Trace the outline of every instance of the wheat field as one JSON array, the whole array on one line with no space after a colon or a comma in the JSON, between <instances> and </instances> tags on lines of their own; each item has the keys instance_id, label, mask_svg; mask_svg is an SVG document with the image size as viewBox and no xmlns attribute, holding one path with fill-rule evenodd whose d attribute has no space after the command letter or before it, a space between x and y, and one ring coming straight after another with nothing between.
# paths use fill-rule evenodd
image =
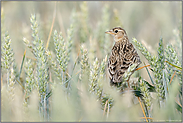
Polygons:
<instances>
[{"instance_id":1,"label":"wheat field","mask_svg":"<svg viewBox=\"0 0 183 123\"><path fill-rule=\"evenodd\" d=\"M6 122L99 122L182 122L182 5L180 1L171 2L147 1L87 1L44 1L40 2L30 1L3 1L1 4L1 121ZM131 77L128 85L126 80L134 69L136 65L132 65L125 73L124 80L115 87L109 85L109 78L107 72L107 64L109 55L114 44L112 36L104 34L106 31L119 26L126 30L130 41L135 47L141 59L142 63Z\"/></svg>"}]
</instances>

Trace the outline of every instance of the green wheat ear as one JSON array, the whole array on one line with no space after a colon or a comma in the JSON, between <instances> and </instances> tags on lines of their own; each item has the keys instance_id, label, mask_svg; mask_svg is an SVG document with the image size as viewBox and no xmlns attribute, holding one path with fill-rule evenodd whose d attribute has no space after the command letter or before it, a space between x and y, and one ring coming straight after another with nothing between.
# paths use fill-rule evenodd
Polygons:
<instances>
[{"instance_id":1,"label":"green wheat ear","mask_svg":"<svg viewBox=\"0 0 183 123\"><path fill-rule=\"evenodd\" d=\"M54 42L56 54L56 59L59 66L62 70L64 72L66 68L65 64L66 62L66 46L65 41L63 37L61 32L58 34L56 30L54 31L54 35L53 39L54 37Z\"/></svg>"},{"instance_id":2,"label":"green wheat ear","mask_svg":"<svg viewBox=\"0 0 183 123\"><path fill-rule=\"evenodd\" d=\"M4 12L1 8L2 42L1 51L2 85L1 90L2 94L2 121L52 121L56 122L65 121L131 121L178 121L182 121L182 92L181 88L182 82L182 53L178 51L182 49L181 43L182 37L182 28L172 31L176 39L164 49L164 44L162 39L160 39L156 55L150 50L148 51L144 44L139 42L133 37L133 42L142 54L147 60L151 67L145 67L148 73L153 85L149 84L145 79L140 77L138 82L133 78L129 80L130 89L128 90L135 92L135 95L124 98L120 98L126 95L127 91L123 91L122 88L127 88L127 80L136 68L136 64L131 65L123 76L124 81L120 83L114 88L109 85L109 79L106 74L107 58L111 46L110 35L105 35L104 31L107 31L114 25L122 26L118 11L121 12L121 9L114 10L113 15L110 15L114 4L101 3L101 15L94 15L100 17L99 24L95 27L91 27L91 22L97 22L94 20L90 20L90 10L92 10L93 3L84 1L80 3L80 7L72 11L71 20L66 37L55 30L52 35L53 47L49 46L50 49L45 48L43 38L43 28L48 32L47 27L38 27L42 16L31 15L30 19L31 27L31 39L23 38L25 44L33 54L34 61L24 54L21 65L16 65L14 55L15 51L11 48L12 44L11 39L5 27L4 21ZM20 76L23 83L19 83L20 74L24 72L24 76ZM22 88L17 88L20 84L23 85ZM58 25L56 20L53 27ZM135 89L134 87L131 82L135 82ZM64 21L65 26L69 23ZM138 102L137 96L141 97ZM79 48L80 53L77 52ZM23 94L17 92L23 92ZM145 114L143 113L145 109ZM57 4L56 2L55 9Z\"/></svg>"},{"instance_id":3,"label":"green wheat ear","mask_svg":"<svg viewBox=\"0 0 183 123\"><path fill-rule=\"evenodd\" d=\"M32 43L33 53L36 59L35 79L37 86L38 84L37 89L39 92L40 99L40 103L39 107L43 117L46 118L46 116L48 112L45 111L48 106L48 102L46 100L46 95L48 94L49 86L48 88L49 76L48 60L47 58L43 40L40 39L38 32L38 22L37 22L35 14L32 14L30 18L32 33L33 41L30 43Z\"/></svg>"},{"instance_id":4,"label":"green wheat ear","mask_svg":"<svg viewBox=\"0 0 183 123\"><path fill-rule=\"evenodd\" d=\"M155 69L154 67L155 73L155 77L156 77L155 81L156 85L155 83L156 90L158 93L159 100L162 100L162 98L165 98L164 92L165 92L163 84L163 70L165 67L164 63L165 64L164 48L163 47L163 39L161 38L159 42L158 53L157 65Z\"/></svg>"},{"instance_id":5,"label":"green wheat ear","mask_svg":"<svg viewBox=\"0 0 183 123\"><path fill-rule=\"evenodd\" d=\"M179 61L176 50L175 49L172 45L168 44L165 50L165 53L166 59L169 63L166 62L167 68L166 66L168 80L170 81L172 76L177 70L176 68L169 64L170 63L177 66L182 67L182 65ZM182 75L181 73L180 75L178 71L178 75L180 82L182 82ZM174 81L174 78L173 79Z\"/></svg>"},{"instance_id":6,"label":"green wheat ear","mask_svg":"<svg viewBox=\"0 0 183 123\"><path fill-rule=\"evenodd\" d=\"M37 61L36 62L37 65L36 70L36 80L38 84L40 94L41 94L45 95L46 91L46 84L48 81L49 77L48 70L48 66L45 48L43 42L40 38L38 34L38 22L37 22L35 14L32 14L30 18L32 32L32 36L34 40L33 39L32 44L34 51L35 52L33 52Z\"/></svg>"},{"instance_id":7,"label":"green wheat ear","mask_svg":"<svg viewBox=\"0 0 183 123\"><path fill-rule=\"evenodd\" d=\"M162 72L164 68L164 59L165 59L164 55L164 51L162 39L160 39L158 53L158 57L154 56L152 56L150 52L139 42L134 38L133 37L133 42L136 46L138 48L148 61L153 69L155 78L155 84L156 90L158 97L159 101L160 101L164 98L165 98L164 92L163 79L163 74ZM163 69L159 69L160 67Z\"/></svg>"},{"instance_id":8,"label":"green wheat ear","mask_svg":"<svg viewBox=\"0 0 183 123\"><path fill-rule=\"evenodd\" d=\"M107 64L107 54L106 56L102 61L100 65L100 71L99 69L100 72L99 77L99 81L97 82L101 83L102 79L103 79L105 74L107 74L105 72Z\"/></svg>"},{"instance_id":9,"label":"green wheat ear","mask_svg":"<svg viewBox=\"0 0 183 123\"><path fill-rule=\"evenodd\" d=\"M62 79L63 81L63 76L62 71L60 67L58 67L57 62L53 56L53 53L48 50L47 49L46 54L48 58L48 62L53 70L56 76L57 79L58 77L59 82L62 83L63 83ZM52 85L52 88L55 88L56 83L57 83L55 79L52 81L54 81Z\"/></svg>"},{"instance_id":10,"label":"green wheat ear","mask_svg":"<svg viewBox=\"0 0 183 123\"><path fill-rule=\"evenodd\" d=\"M13 56L14 57L13 49L11 47L11 40L9 35L8 32L6 32L4 38L4 40L2 42L1 52L2 50L1 54L2 58L2 63L1 63L3 70L4 68L7 72L10 71L10 68L14 60Z\"/></svg>"},{"instance_id":11,"label":"green wheat ear","mask_svg":"<svg viewBox=\"0 0 183 123\"><path fill-rule=\"evenodd\" d=\"M25 91L26 95L25 98L27 98L34 88L35 90L38 85L36 85L34 77L34 72L33 74L34 70L34 64L32 60L31 59L27 59L24 66L26 76L25 81L26 82L25 85Z\"/></svg>"},{"instance_id":12,"label":"green wheat ear","mask_svg":"<svg viewBox=\"0 0 183 123\"><path fill-rule=\"evenodd\" d=\"M99 63L97 58L96 58L92 66L91 65L90 78L90 91L96 93L98 93L94 91L97 91L98 86L97 88L98 85L97 84L99 72Z\"/></svg>"},{"instance_id":13,"label":"green wheat ear","mask_svg":"<svg viewBox=\"0 0 183 123\"><path fill-rule=\"evenodd\" d=\"M136 40L138 39L133 38L132 40L135 45L141 52L151 65L152 63L151 64L152 57L151 53L147 50L148 49L144 47L141 43Z\"/></svg>"},{"instance_id":14,"label":"green wheat ear","mask_svg":"<svg viewBox=\"0 0 183 123\"><path fill-rule=\"evenodd\" d=\"M85 47L86 46L82 45L80 51L81 49L81 63L80 61L81 66L81 70L80 74L79 79L82 80L84 76L84 74L87 75L87 79L89 76L88 77L90 66L89 64L88 51Z\"/></svg>"},{"instance_id":15,"label":"green wheat ear","mask_svg":"<svg viewBox=\"0 0 183 123\"><path fill-rule=\"evenodd\" d=\"M151 98L148 88L147 84L143 81L145 80L141 80L140 83L140 89L143 95L143 98L145 102L145 106L146 105L148 110L150 111L151 103Z\"/></svg>"},{"instance_id":16,"label":"green wheat ear","mask_svg":"<svg viewBox=\"0 0 183 123\"><path fill-rule=\"evenodd\" d=\"M14 56L13 49L11 47L11 40L9 35L8 32L6 32L4 38L3 42L2 40L1 55L2 57L0 58L2 59L1 62L2 73L3 71L2 75L5 74L6 74L7 77L6 82L7 86L8 84L8 89L11 96L9 96L13 98L13 93L14 95L13 89L14 91L15 77L15 71L13 67L14 67Z\"/></svg>"},{"instance_id":17,"label":"green wheat ear","mask_svg":"<svg viewBox=\"0 0 183 123\"><path fill-rule=\"evenodd\" d=\"M16 80L15 79L14 71L13 67L11 67L9 79L8 90L9 94L8 92L9 96L9 101L12 102L14 101L15 89L14 85L15 85Z\"/></svg>"},{"instance_id":18,"label":"green wheat ear","mask_svg":"<svg viewBox=\"0 0 183 123\"><path fill-rule=\"evenodd\" d=\"M11 47L11 40L9 35L7 31L4 36L4 40L2 41L1 54L2 58L1 56L1 63L2 73L3 71L2 75L5 74L6 74L6 83L3 83L2 87L5 87L8 95L8 98L9 104L13 104L13 103L15 99L15 89L16 77L15 73L16 73L14 69L15 64L14 60L14 56L13 49Z\"/></svg>"},{"instance_id":19,"label":"green wheat ear","mask_svg":"<svg viewBox=\"0 0 183 123\"><path fill-rule=\"evenodd\" d=\"M74 26L72 23L67 31L67 44L66 45L67 49L66 53L67 55L65 65L67 69L67 67L70 60L71 54L71 52L73 47L73 43L74 31Z\"/></svg>"}]
</instances>

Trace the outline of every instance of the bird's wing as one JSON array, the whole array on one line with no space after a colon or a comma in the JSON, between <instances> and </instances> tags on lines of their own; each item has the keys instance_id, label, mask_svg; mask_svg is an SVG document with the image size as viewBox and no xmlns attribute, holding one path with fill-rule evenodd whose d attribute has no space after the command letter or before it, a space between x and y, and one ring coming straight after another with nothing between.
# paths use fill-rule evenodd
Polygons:
<instances>
[{"instance_id":1,"label":"bird's wing","mask_svg":"<svg viewBox=\"0 0 183 123\"><path fill-rule=\"evenodd\" d=\"M108 61L108 69L109 77L111 81L111 84L114 84L118 82L121 82L122 80L123 75L125 72L129 67L130 66L134 63L136 63L140 64L141 62L140 63L140 58L132 44L130 43L125 44L121 42L116 42L112 49L112 51Z\"/></svg>"}]
</instances>

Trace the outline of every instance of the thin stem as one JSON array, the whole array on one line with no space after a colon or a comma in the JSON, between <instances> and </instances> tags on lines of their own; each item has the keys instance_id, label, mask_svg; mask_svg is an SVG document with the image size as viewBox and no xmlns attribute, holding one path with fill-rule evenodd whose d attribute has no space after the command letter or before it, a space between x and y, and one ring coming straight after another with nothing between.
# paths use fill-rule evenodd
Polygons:
<instances>
[{"instance_id":1,"label":"thin stem","mask_svg":"<svg viewBox=\"0 0 183 123\"><path fill-rule=\"evenodd\" d=\"M147 123L148 121L146 115L143 108L139 97L138 96L138 100L140 104L142 111L146 120Z\"/></svg>"},{"instance_id":2,"label":"thin stem","mask_svg":"<svg viewBox=\"0 0 183 123\"><path fill-rule=\"evenodd\" d=\"M7 71L7 83L9 86L9 71Z\"/></svg>"},{"instance_id":3,"label":"thin stem","mask_svg":"<svg viewBox=\"0 0 183 123\"><path fill-rule=\"evenodd\" d=\"M104 116L106 108L108 101L108 99L105 104L104 111L103 112L103 116Z\"/></svg>"},{"instance_id":4,"label":"thin stem","mask_svg":"<svg viewBox=\"0 0 183 123\"><path fill-rule=\"evenodd\" d=\"M169 83L170 85L176 73L176 71L175 71L171 78L170 82Z\"/></svg>"},{"instance_id":5,"label":"thin stem","mask_svg":"<svg viewBox=\"0 0 183 123\"><path fill-rule=\"evenodd\" d=\"M149 67L151 65L146 65L144 66L143 66L139 68L138 67L135 71L139 70L146 67Z\"/></svg>"},{"instance_id":6,"label":"thin stem","mask_svg":"<svg viewBox=\"0 0 183 123\"><path fill-rule=\"evenodd\" d=\"M107 119L109 115L109 103L107 103L108 105L107 115Z\"/></svg>"}]
</instances>

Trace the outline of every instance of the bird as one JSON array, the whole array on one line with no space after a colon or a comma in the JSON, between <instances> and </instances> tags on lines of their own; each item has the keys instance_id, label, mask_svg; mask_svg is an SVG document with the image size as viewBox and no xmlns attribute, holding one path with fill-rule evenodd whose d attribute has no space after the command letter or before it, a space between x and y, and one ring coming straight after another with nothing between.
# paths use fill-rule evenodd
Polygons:
<instances>
[{"instance_id":1,"label":"bird","mask_svg":"<svg viewBox=\"0 0 183 123\"><path fill-rule=\"evenodd\" d=\"M137 64L136 69L141 63L141 61L139 56L137 52L132 43L130 43L126 32L123 28L119 27L114 27L114 28L110 30L105 32L105 33L110 34L114 37L115 44L114 45L112 48L110 55L108 59L108 63L107 70L109 75L110 83L111 86L116 85L121 82L123 81L123 76L125 72L129 67L135 63ZM134 70L132 73L133 74Z\"/></svg>"}]
</instances>

